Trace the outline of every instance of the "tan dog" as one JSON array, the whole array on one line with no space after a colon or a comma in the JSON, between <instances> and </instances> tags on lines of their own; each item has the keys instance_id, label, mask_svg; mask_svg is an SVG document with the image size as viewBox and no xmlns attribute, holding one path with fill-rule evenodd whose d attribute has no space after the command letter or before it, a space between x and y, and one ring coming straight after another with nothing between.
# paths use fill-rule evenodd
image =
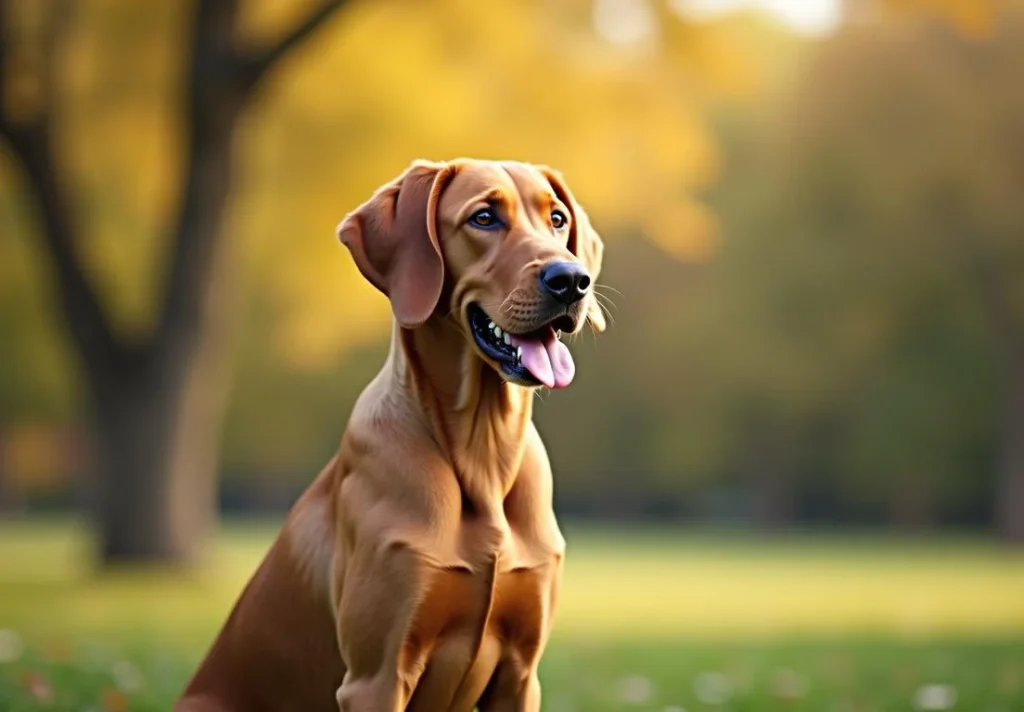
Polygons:
<instances>
[{"instance_id":1,"label":"tan dog","mask_svg":"<svg viewBox=\"0 0 1024 712\"><path fill-rule=\"evenodd\" d=\"M557 334L578 332L587 320L600 332L605 323L592 291L601 263L603 244L560 177L549 169L522 164L461 160L442 164L417 162L344 219L337 231L364 277L390 298L394 319L391 350L385 365L357 401L338 453L294 506L281 533L241 597L176 709L180 712L318 711L401 712L537 711L541 707L537 667L551 628L565 546L552 509L552 479L546 451L530 419L534 386L565 387L573 379L574 362Z\"/></svg>"}]
</instances>

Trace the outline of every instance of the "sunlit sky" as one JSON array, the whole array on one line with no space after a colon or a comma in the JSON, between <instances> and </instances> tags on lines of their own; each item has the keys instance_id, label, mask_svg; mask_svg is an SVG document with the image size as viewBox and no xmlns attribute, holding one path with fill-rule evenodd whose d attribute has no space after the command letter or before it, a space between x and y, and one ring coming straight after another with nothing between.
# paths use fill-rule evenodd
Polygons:
<instances>
[{"instance_id":1,"label":"sunlit sky","mask_svg":"<svg viewBox=\"0 0 1024 712\"><path fill-rule=\"evenodd\" d=\"M841 0L669 0L670 4L681 14L708 18L743 8L760 7L777 16L798 31L810 34L826 34L839 23ZM609 40L618 43L629 43L641 41L654 29L655 18L649 3L636 0L595 0L593 18L597 30Z\"/></svg>"},{"instance_id":2,"label":"sunlit sky","mask_svg":"<svg viewBox=\"0 0 1024 712\"><path fill-rule=\"evenodd\" d=\"M834 28L839 18L839 0L674 0L674 4L681 9L704 14L713 14L732 10L738 7L761 6L776 14L796 29L805 32L819 34L827 32Z\"/></svg>"}]
</instances>

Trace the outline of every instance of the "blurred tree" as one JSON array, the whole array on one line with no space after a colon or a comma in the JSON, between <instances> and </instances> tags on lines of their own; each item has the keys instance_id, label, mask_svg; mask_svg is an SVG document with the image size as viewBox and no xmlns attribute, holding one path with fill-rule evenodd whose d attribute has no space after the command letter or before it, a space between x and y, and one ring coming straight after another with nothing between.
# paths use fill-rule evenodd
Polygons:
<instances>
[{"instance_id":1,"label":"blurred tree","mask_svg":"<svg viewBox=\"0 0 1024 712\"><path fill-rule=\"evenodd\" d=\"M912 21L924 16L932 18L940 18L951 23L964 33L974 37L982 37L988 35L996 25L1001 5L1005 5L1004 0L843 0L844 16L848 24L863 24L896 17L909 17Z\"/></svg>"},{"instance_id":2,"label":"blurred tree","mask_svg":"<svg viewBox=\"0 0 1024 712\"><path fill-rule=\"evenodd\" d=\"M66 73L81 70L68 59L78 9L70 3L56 0L34 3L6 2L0 9L0 131L23 172L25 188L37 212L37 230L55 276L60 308L86 383L95 421L102 556L107 561L143 559L185 560L197 553L197 544L210 524L224 389L221 352L223 296L219 263L223 258L223 221L232 183L235 130L263 75L343 5L341 0L325 1L280 40L258 51L245 47L238 36L238 0L201 0L195 3L187 26L186 68L182 80L181 137L184 159L180 205L169 222L170 244L154 328L144 337L119 334L101 302L81 245L84 226L62 170L60 137L57 132ZM131 64L126 54L118 61Z\"/></svg>"},{"instance_id":3,"label":"blurred tree","mask_svg":"<svg viewBox=\"0 0 1024 712\"><path fill-rule=\"evenodd\" d=\"M800 320L817 313L818 325L802 335L793 321L781 326L803 343L805 362L792 373L825 374L847 405L845 439L837 453L853 489L884 491L896 521L930 522L943 502L948 506L984 476L970 470L979 463L971 454L993 426L998 430L999 460L993 506L997 528L1006 538L1024 539L1024 271L1024 217L1018 197L1024 188L1019 155L1024 142L1024 97L1018 77L1024 69L1024 16L1006 3L987 37L980 40L924 19L853 27L821 46L776 139L777 154L769 169L776 186L768 199L773 213L760 213L762 227L771 233L772 249L787 251L765 274L773 299L802 299L805 304L789 313ZM826 348L845 334L851 338L842 349Z\"/></svg>"}]
</instances>

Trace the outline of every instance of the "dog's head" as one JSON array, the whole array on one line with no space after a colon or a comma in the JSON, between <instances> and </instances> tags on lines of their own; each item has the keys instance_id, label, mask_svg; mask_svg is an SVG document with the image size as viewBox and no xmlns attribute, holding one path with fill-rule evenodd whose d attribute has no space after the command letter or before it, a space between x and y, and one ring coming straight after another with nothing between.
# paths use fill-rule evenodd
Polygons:
<instances>
[{"instance_id":1,"label":"dog's head","mask_svg":"<svg viewBox=\"0 0 1024 712\"><path fill-rule=\"evenodd\" d=\"M524 386L566 387L574 377L573 357L559 338L562 333L576 333L589 320L595 331L604 331L605 321L593 289L601 267L603 243L560 175L549 168L520 163L462 160L445 163L415 161L401 176L384 186L339 224L338 237L349 249L362 275L390 299L395 319L405 328L415 328L433 318L455 318L476 352L506 380Z\"/></svg>"}]
</instances>

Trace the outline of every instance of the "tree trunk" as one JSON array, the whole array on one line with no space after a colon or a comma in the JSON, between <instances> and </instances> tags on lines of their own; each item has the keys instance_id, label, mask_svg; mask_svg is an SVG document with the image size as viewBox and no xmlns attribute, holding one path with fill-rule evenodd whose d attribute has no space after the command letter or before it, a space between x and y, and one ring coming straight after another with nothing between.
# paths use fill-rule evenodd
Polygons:
<instances>
[{"instance_id":1,"label":"tree trunk","mask_svg":"<svg viewBox=\"0 0 1024 712\"><path fill-rule=\"evenodd\" d=\"M0 426L0 516L14 512L18 507L18 497L15 491L15 487L10 483L10 476L7 470L6 439L7 435L4 429Z\"/></svg>"},{"instance_id":2,"label":"tree trunk","mask_svg":"<svg viewBox=\"0 0 1024 712\"><path fill-rule=\"evenodd\" d=\"M933 528L936 521L936 500L930 483L914 477L905 477L895 483L888 502L889 523L897 530L909 533L925 532Z\"/></svg>"},{"instance_id":3,"label":"tree trunk","mask_svg":"<svg viewBox=\"0 0 1024 712\"><path fill-rule=\"evenodd\" d=\"M756 525L767 530L783 529L793 525L796 513L796 493L792 476L785 463L779 457L775 456L763 460L755 466L753 497L754 501L753 514Z\"/></svg>"},{"instance_id":4,"label":"tree trunk","mask_svg":"<svg viewBox=\"0 0 1024 712\"><path fill-rule=\"evenodd\" d=\"M232 130L238 106L223 107L214 125L193 127L193 154L179 230L183 233L172 264L166 310L154 341L121 374L94 383L99 447L99 520L104 562L139 560L190 563L197 557L216 515L216 470L218 466L220 433L225 412L229 375L225 355L230 314L227 245L221 236L232 178L233 148Z\"/></svg>"},{"instance_id":5,"label":"tree trunk","mask_svg":"<svg viewBox=\"0 0 1024 712\"><path fill-rule=\"evenodd\" d=\"M97 528L100 541L100 555L104 561L163 560L188 560L196 549L195 536L200 535L191 519L201 514L208 504L197 497L192 512L180 512L169 496L174 477L171 454L176 445L176 424L173 415L178 409L180 375L172 373L152 373L156 366L147 366L124 376L120 385L99 389L95 417L97 469Z\"/></svg>"},{"instance_id":6,"label":"tree trunk","mask_svg":"<svg viewBox=\"0 0 1024 712\"><path fill-rule=\"evenodd\" d=\"M216 514L216 475L221 427L226 408L227 374L224 351L227 316L223 223L233 182L234 130L248 94L218 59L228 56L237 4L220 0L199 5L183 119L188 151L182 205L173 230L173 248L167 268L163 306L152 341L138 352L129 352L127 371L93 378L99 446L98 511L102 556L105 563L139 560L189 564L198 557Z\"/></svg>"},{"instance_id":7,"label":"tree trunk","mask_svg":"<svg viewBox=\"0 0 1024 712\"><path fill-rule=\"evenodd\" d=\"M749 464L753 522L757 527L767 530L778 530L793 526L796 516L796 485L788 439L774 423L772 419L766 417L755 423L754 440L750 448L753 458Z\"/></svg>"},{"instance_id":8,"label":"tree trunk","mask_svg":"<svg viewBox=\"0 0 1024 712\"><path fill-rule=\"evenodd\" d=\"M216 517L216 486L220 433L225 413L228 381L223 309L210 314L204 329L208 333L191 348L178 348L144 357L127 367L115 383L95 384L95 430L97 467L95 510L100 555L105 564L144 561L183 564L194 564ZM171 358L170 354L183 349L188 355L182 359Z\"/></svg>"},{"instance_id":9,"label":"tree trunk","mask_svg":"<svg viewBox=\"0 0 1024 712\"><path fill-rule=\"evenodd\" d=\"M996 498L996 524L999 535L1006 540L1024 543L1024 355L1020 355L1012 362L1009 369L1001 442Z\"/></svg>"},{"instance_id":10,"label":"tree trunk","mask_svg":"<svg viewBox=\"0 0 1024 712\"><path fill-rule=\"evenodd\" d=\"M226 380L222 376L224 360L215 342L206 341L199 347L200 355L188 365L158 359L142 364L123 376L120 383L101 389L96 398L95 424L97 472L95 505L100 558L106 563L144 561L183 564L194 563L215 519L218 446L225 409Z\"/></svg>"}]
</instances>

